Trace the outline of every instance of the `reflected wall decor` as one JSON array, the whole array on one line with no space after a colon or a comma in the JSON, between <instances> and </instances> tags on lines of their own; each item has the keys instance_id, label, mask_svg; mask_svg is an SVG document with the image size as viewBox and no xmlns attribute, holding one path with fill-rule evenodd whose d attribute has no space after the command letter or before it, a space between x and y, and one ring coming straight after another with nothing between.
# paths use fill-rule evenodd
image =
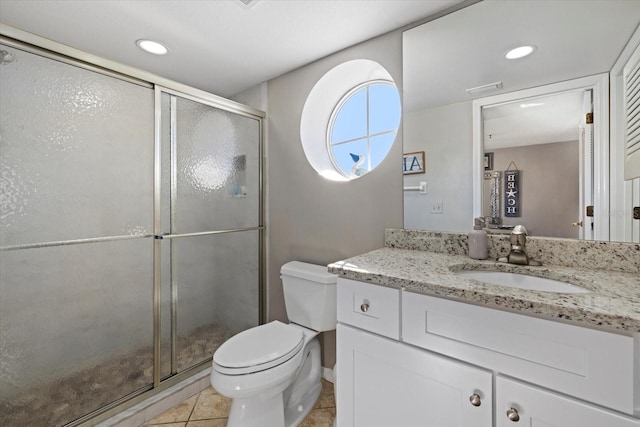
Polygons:
<instances>
[{"instance_id":1,"label":"reflected wall decor","mask_svg":"<svg viewBox=\"0 0 640 427\"><path fill-rule=\"evenodd\" d=\"M520 193L521 189L520 182L520 170L508 170L504 172L505 182L504 197L505 209L504 213L505 217L518 217L521 215L520 210Z\"/></svg>"}]
</instances>

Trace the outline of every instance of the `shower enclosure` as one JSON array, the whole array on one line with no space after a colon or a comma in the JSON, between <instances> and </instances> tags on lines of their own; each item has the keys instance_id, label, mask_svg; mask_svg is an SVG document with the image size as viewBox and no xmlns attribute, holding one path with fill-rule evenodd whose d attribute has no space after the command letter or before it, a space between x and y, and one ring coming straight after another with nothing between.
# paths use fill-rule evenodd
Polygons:
<instances>
[{"instance_id":1,"label":"shower enclosure","mask_svg":"<svg viewBox=\"0 0 640 427\"><path fill-rule=\"evenodd\" d=\"M197 91L179 92L87 64L3 37L0 46L0 415L2 426L51 426L76 425L140 399L209 365L214 349L233 334L258 324L262 315L263 252L262 145L262 112Z\"/></svg>"}]
</instances>

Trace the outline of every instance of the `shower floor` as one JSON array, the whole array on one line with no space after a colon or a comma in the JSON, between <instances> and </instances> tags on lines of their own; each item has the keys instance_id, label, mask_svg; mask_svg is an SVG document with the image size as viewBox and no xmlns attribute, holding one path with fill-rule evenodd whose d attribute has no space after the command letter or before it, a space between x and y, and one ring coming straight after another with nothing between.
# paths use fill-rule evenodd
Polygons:
<instances>
[{"instance_id":1,"label":"shower floor","mask_svg":"<svg viewBox=\"0 0 640 427\"><path fill-rule=\"evenodd\" d=\"M0 420L3 427L56 427L63 426L124 396L151 384L153 376L153 369L152 365L153 351L152 347L145 347L72 374L53 383L39 386L17 396L12 400L0 402ZM227 328L215 324L198 327L177 339L177 363L179 372L212 356L213 352L227 339L232 335ZM163 358L161 364L161 373L168 374L170 370L168 358ZM167 346L160 354L170 354Z\"/></svg>"}]
</instances>

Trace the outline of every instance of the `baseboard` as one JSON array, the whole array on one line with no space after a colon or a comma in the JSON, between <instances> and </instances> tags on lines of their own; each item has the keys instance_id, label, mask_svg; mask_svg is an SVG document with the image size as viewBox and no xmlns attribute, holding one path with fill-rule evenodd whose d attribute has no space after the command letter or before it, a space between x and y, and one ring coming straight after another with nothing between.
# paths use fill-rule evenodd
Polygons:
<instances>
[{"instance_id":1,"label":"baseboard","mask_svg":"<svg viewBox=\"0 0 640 427\"><path fill-rule=\"evenodd\" d=\"M151 420L165 411L179 404L190 397L209 387L211 368L208 368L182 381L120 413L96 425L96 427L138 427Z\"/></svg>"},{"instance_id":2,"label":"baseboard","mask_svg":"<svg viewBox=\"0 0 640 427\"><path fill-rule=\"evenodd\" d=\"M322 377L326 380L332 383L336 382L335 381L335 374L333 369L325 367L322 367Z\"/></svg>"}]
</instances>

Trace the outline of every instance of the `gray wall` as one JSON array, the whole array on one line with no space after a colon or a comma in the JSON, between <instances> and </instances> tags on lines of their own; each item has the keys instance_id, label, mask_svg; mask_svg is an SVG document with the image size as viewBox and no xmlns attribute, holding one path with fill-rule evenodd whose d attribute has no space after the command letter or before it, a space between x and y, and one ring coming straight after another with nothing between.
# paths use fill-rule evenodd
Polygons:
<instances>
[{"instance_id":1,"label":"gray wall","mask_svg":"<svg viewBox=\"0 0 640 427\"><path fill-rule=\"evenodd\" d=\"M470 230L473 224L472 159L473 140L472 135L472 104L470 101L404 113L404 144L405 152L425 151L425 174L404 175L404 185L409 187L418 186L421 181L427 181L427 194L411 191L404 192L404 228L413 229L465 232ZM432 214L432 207L435 202L442 202L442 214Z\"/></svg>"},{"instance_id":2,"label":"gray wall","mask_svg":"<svg viewBox=\"0 0 640 427\"><path fill-rule=\"evenodd\" d=\"M494 150L494 170L503 172L509 168L512 160L521 172L520 183L521 193L520 197L521 216L512 218L504 217L504 176L501 184L500 211L504 225L525 225L529 235L565 238L578 238L578 228L571 225L579 219L579 142L572 141L507 148ZM484 180L483 201L488 201L490 192L489 181ZM483 202L484 214L489 215L488 202Z\"/></svg>"},{"instance_id":3,"label":"gray wall","mask_svg":"<svg viewBox=\"0 0 640 427\"><path fill-rule=\"evenodd\" d=\"M267 224L269 237L268 250L268 320L287 320L279 272L280 267L288 261L296 260L323 265L382 247L384 243L384 229L388 227L403 228L402 173L401 168L402 148L402 133L401 128L389 155L375 170L360 178L350 182L335 182L324 179L308 164L300 141L300 123L302 110L307 97L314 85L327 71L344 62L355 59L370 59L378 62L391 74L398 87L402 88L402 33L397 31L349 48L269 81L268 90L267 196L268 200ZM320 337L323 348L323 366L332 368L335 361L335 332L329 332Z\"/></svg>"}]
</instances>

